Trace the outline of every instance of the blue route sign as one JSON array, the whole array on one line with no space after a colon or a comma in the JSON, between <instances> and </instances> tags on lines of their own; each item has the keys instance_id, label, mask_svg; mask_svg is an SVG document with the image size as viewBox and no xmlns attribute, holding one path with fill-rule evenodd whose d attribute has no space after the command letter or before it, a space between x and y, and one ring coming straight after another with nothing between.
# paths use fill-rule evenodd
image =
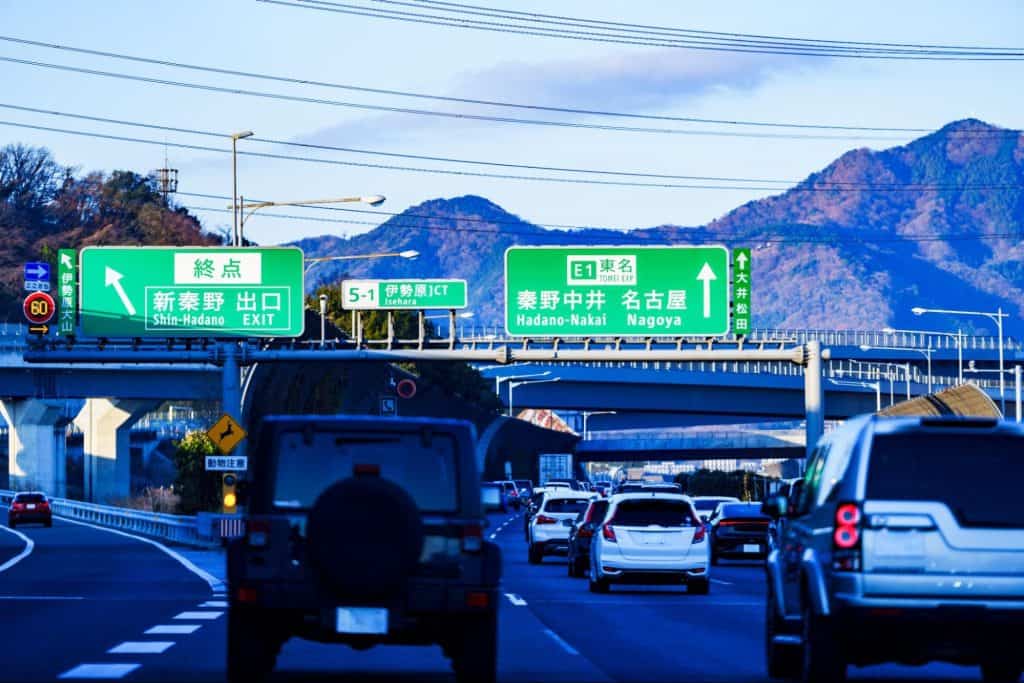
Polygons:
<instances>
[{"instance_id":1,"label":"blue route sign","mask_svg":"<svg viewBox=\"0 0 1024 683\"><path fill-rule=\"evenodd\" d=\"M27 282L35 282L44 281L49 282L50 278L50 264L46 262L27 262L24 266L24 280Z\"/></svg>"}]
</instances>

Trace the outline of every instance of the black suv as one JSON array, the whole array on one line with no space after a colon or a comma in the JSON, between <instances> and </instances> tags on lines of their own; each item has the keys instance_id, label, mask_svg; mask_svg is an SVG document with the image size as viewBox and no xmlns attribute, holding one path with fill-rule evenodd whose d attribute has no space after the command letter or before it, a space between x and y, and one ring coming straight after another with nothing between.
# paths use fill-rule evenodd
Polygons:
<instances>
[{"instance_id":1,"label":"black suv","mask_svg":"<svg viewBox=\"0 0 1024 683\"><path fill-rule=\"evenodd\" d=\"M490 683L496 679L497 601L501 567L500 548L484 540L480 479L475 458L475 433L471 424L452 420L337 416L273 416L265 418L250 461L249 486L242 501L247 507L245 536L228 544L229 599L227 665L229 682L258 681L273 669L282 644L292 636L366 649L378 644L440 644L461 683Z\"/></svg>"}]
</instances>

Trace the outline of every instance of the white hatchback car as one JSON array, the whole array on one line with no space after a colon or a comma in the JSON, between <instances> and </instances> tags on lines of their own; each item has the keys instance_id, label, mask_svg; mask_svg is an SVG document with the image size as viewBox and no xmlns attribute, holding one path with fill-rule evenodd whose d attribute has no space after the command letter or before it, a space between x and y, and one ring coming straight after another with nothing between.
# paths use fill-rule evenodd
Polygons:
<instances>
[{"instance_id":1,"label":"white hatchback car","mask_svg":"<svg viewBox=\"0 0 1024 683\"><path fill-rule=\"evenodd\" d=\"M559 488L550 489L546 492L536 513L531 519L528 532L529 560L530 564L539 564L545 555L558 552L567 553L570 529L579 514L587 509L590 501L597 496L593 493Z\"/></svg>"},{"instance_id":2,"label":"white hatchback car","mask_svg":"<svg viewBox=\"0 0 1024 683\"><path fill-rule=\"evenodd\" d=\"M706 528L699 518L689 498L680 494L654 492L618 494L612 497L604 522L594 536L591 547L590 590L596 593L607 593L611 584L685 584L691 594L708 594L710 585L709 580L710 551Z\"/></svg>"}]
</instances>

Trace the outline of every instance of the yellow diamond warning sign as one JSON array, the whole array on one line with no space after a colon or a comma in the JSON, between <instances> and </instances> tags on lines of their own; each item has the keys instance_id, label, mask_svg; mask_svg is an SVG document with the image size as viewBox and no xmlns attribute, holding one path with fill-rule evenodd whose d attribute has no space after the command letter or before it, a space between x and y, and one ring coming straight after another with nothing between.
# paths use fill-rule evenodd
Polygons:
<instances>
[{"instance_id":1,"label":"yellow diamond warning sign","mask_svg":"<svg viewBox=\"0 0 1024 683\"><path fill-rule=\"evenodd\" d=\"M247 435L246 431L228 414L224 414L207 432L208 436L221 453L225 454L229 454Z\"/></svg>"}]
</instances>

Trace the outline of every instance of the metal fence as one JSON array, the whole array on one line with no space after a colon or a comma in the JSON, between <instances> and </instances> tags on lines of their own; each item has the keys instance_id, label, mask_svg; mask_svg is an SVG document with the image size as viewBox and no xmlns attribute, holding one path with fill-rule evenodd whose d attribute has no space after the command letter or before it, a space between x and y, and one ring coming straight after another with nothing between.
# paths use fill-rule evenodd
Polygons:
<instances>
[{"instance_id":1,"label":"metal fence","mask_svg":"<svg viewBox=\"0 0 1024 683\"><path fill-rule=\"evenodd\" d=\"M54 514L66 518L135 533L146 536L199 547L215 547L221 544L220 538L210 533L201 533L196 517L143 511L50 497L51 508ZM17 492L8 490L0 490L0 503L8 504Z\"/></svg>"}]
</instances>

